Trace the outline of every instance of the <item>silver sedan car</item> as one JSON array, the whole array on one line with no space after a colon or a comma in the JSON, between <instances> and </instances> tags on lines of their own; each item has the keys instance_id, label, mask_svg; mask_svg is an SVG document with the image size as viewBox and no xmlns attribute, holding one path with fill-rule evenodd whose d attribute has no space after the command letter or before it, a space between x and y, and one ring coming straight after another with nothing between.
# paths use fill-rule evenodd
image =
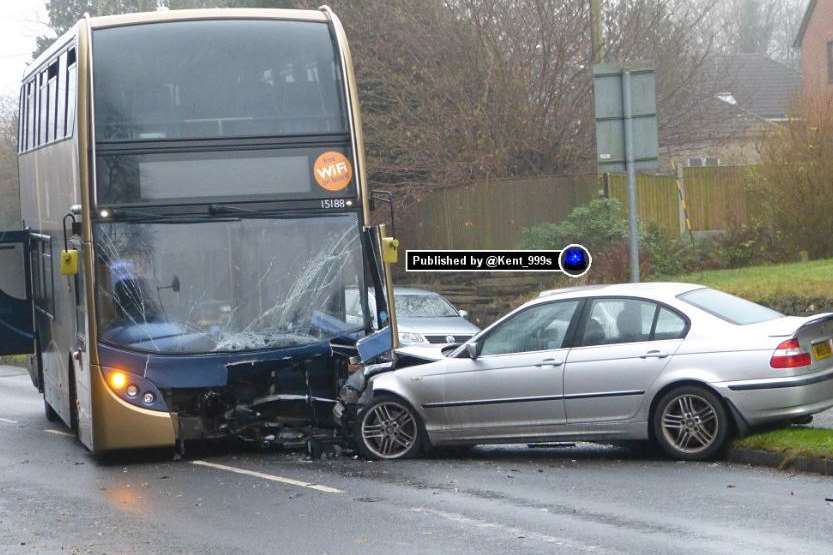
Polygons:
<instances>
[{"instance_id":1,"label":"silver sedan car","mask_svg":"<svg viewBox=\"0 0 833 555\"><path fill-rule=\"evenodd\" d=\"M457 309L444 297L432 291L406 287L395 287L394 292L399 341L400 345L434 349L451 344L459 344L468 340L481 329L467 320L468 315L466 311ZM347 322L361 324L362 318L358 289L349 288L346 292ZM375 301L371 290L368 300L371 313L375 313Z\"/></svg>"},{"instance_id":2,"label":"silver sedan car","mask_svg":"<svg viewBox=\"0 0 833 555\"><path fill-rule=\"evenodd\" d=\"M398 332L400 344L417 346L458 344L467 341L480 329L466 319L468 315L465 311L456 309L446 298L434 292L423 289L396 287L394 292Z\"/></svg>"},{"instance_id":3,"label":"silver sedan car","mask_svg":"<svg viewBox=\"0 0 833 555\"><path fill-rule=\"evenodd\" d=\"M503 317L461 346L427 359L401 352L397 364L370 365L347 381L335 414L350 430L360 451L367 457L391 460L415 455L426 446L519 442L652 440L676 460L704 460L718 455L732 434L743 434L760 425L798 420L833 406L833 314L793 318L726 293L696 285L673 283L645 283L574 288L547 292Z\"/></svg>"}]
</instances>

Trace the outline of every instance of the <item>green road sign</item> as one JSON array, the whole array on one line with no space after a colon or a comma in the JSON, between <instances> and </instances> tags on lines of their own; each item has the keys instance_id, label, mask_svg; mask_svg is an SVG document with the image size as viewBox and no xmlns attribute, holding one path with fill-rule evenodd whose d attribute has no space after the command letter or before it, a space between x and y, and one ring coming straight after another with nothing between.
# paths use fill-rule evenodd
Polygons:
<instances>
[{"instance_id":1,"label":"green road sign","mask_svg":"<svg viewBox=\"0 0 833 555\"><path fill-rule=\"evenodd\" d=\"M654 70L645 68L628 68L607 64L594 65L594 90L598 168L600 172L625 172L627 160L625 92L623 85L625 70L630 73L631 123L633 132L632 150L635 171L655 169L658 163L658 144L655 81Z\"/></svg>"}]
</instances>

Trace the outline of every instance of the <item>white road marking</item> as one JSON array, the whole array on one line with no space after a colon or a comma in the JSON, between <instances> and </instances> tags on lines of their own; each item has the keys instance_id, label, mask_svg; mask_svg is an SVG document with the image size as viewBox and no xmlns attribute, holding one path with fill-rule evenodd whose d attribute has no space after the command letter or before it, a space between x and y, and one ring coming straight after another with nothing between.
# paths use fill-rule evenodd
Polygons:
<instances>
[{"instance_id":1,"label":"white road marking","mask_svg":"<svg viewBox=\"0 0 833 555\"><path fill-rule=\"evenodd\" d=\"M44 429L43 431L47 433L69 437L75 437L75 435L71 433L64 431L52 429Z\"/></svg>"},{"instance_id":2,"label":"white road marking","mask_svg":"<svg viewBox=\"0 0 833 555\"><path fill-rule=\"evenodd\" d=\"M521 538L570 548L577 551L599 551L598 546L583 544L565 538L557 537L512 526L468 517L459 513L455 513L421 507L411 507L411 511L418 513L433 515L450 521L465 527L486 530L493 530L502 536L507 537Z\"/></svg>"},{"instance_id":3,"label":"white road marking","mask_svg":"<svg viewBox=\"0 0 833 555\"><path fill-rule=\"evenodd\" d=\"M192 462L192 464L226 471L242 475L250 476L262 479L294 486L302 487L326 493L345 493L341 490L323 485L310 483L292 479L245 469L198 460Z\"/></svg>"},{"instance_id":4,"label":"white road marking","mask_svg":"<svg viewBox=\"0 0 833 555\"><path fill-rule=\"evenodd\" d=\"M10 419L4 418L0 418L0 422L2 422L8 424L18 424L18 421Z\"/></svg>"}]
</instances>

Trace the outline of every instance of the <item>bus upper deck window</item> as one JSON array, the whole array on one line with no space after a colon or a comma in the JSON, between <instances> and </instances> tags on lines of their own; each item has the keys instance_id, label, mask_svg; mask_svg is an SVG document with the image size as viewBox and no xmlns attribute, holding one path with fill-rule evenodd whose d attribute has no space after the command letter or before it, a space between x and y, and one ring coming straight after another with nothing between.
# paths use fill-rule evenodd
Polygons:
<instances>
[{"instance_id":1,"label":"bus upper deck window","mask_svg":"<svg viewBox=\"0 0 833 555\"><path fill-rule=\"evenodd\" d=\"M203 20L158 23L101 29L94 32L93 47L95 83L96 141L101 142L172 139L251 137L346 133L347 123L337 51L327 24L320 22L269 20Z\"/></svg>"}]
</instances>

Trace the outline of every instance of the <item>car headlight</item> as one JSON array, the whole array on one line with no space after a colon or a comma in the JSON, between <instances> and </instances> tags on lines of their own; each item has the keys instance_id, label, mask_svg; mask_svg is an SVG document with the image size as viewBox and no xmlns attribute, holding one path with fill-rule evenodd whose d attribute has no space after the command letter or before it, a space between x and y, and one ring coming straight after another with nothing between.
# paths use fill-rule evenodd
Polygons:
<instances>
[{"instance_id":1,"label":"car headlight","mask_svg":"<svg viewBox=\"0 0 833 555\"><path fill-rule=\"evenodd\" d=\"M399 332L398 334L399 340L401 344L427 344L428 342L424 335L419 333L409 332Z\"/></svg>"}]
</instances>

